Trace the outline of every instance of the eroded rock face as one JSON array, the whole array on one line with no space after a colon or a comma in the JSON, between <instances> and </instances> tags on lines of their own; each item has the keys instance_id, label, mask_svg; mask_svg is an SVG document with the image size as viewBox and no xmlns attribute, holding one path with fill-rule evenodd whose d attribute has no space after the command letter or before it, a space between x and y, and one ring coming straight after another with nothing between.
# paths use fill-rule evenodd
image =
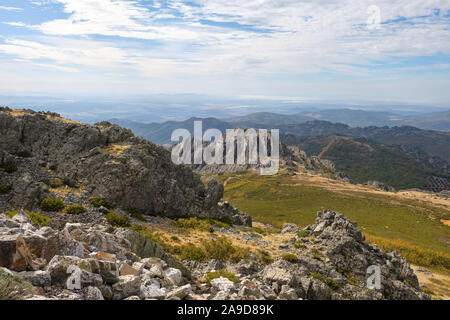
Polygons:
<instances>
[{"instance_id":1,"label":"eroded rock face","mask_svg":"<svg viewBox=\"0 0 450 320\"><path fill-rule=\"evenodd\" d=\"M121 299L228 299L232 300L279 299L288 300L311 299L317 300L344 299L430 299L420 290L417 278L406 260L395 253L385 253L375 246L367 244L356 225L341 214L332 211L319 212L315 224L307 227L311 234L305 237L293 236L296 244L299 240L304 245L300 250L289 243L285 251L297 255L298 260L291 262L279 258L265 266L252 255L248 259L238 262L214 260L203 262L184 261L182 265L159 245L132 230L110 228L100 220L96 223L66 223L64 227L57 230L37 225L30 229L28 220L22 217L14 220L0 213L0 260L7 268L0 267L0 299L104 300ZM366 284L367 272L370 266L379 266L381 273L381 288L369 289ZM207 285L206 277L211 271L219 275ZM53 244L51 250L43 250L49 243ZM233 232L240 232L240 228L234 228ZM231 271L234 277L226 278ZM83 247L82 253L77 249Z\"/></svg>"},{"instance_id":2,"label":"eroded rock face","mask_svg":"<svg viewBox=\"0 0 450 320\"><path fill-rule=\"evenodd\" d=\"M234 213L229 210L219 209L217 205L223 194L223 187L213 181L206 189L198 176L187 166L173 164L168 151L142 138L135 137L131 131L106 122L99 123L94 126L74 122L60 118L57 114L27 111L20 115L13 115L3 107L0 111L0 158L2 163L7 162L16 166L18 170L7 176L1 178L1 183L13 187L7 196L0 199L0 209L6 209L15 206L31 209L37 208L48 193L48 187L43 182L55 176L69 186L83 186L86 193L105 200L122 208L135 208L147 215L159 215L173 218L191 216L209 217L217 219L233 219ZM24 150L31 152L32 158L22 158L15 155ZM241 219L237 219L234 223L242 223ZM53 173L46 169L52 167Z\"/></svg>"}]
</instances>

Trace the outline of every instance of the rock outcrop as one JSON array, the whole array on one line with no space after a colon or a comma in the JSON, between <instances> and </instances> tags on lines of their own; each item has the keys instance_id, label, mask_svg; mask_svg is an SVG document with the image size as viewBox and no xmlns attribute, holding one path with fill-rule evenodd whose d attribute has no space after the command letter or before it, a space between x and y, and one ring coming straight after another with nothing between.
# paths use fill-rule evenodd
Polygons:
<instances>
[{"instance_id":1,"label":"rock outcrop","mask_svg":"<svg viewBox=\"0 0 450 320\"><path fill-rule=\"evenodd\" d=\"M217 206L224 190L216 183L211 183L206 189L202 183L199 176L186 166L173 164L168 151L142 138L135 137L131 131L106 122L99 123L93 126L64 119L55 114L2 108L0 112L0 163L9 172L0 176L0 184L6 188L0 195L0 211L15 207L34 209L49 195L48 184L61 184L81 190L86 197L97 197L122 208L132 208L140 211L146 215L159 215L173 218L190 216L207 217L218 219L231 219L237 216L230 210ZM241 224L239 219L234 223Z\"/></svg>"},{"instance_id":2,"label":"rock outcrop","mask_svg":"<svg viewBox=\"0 0 450 320\"><path fill-rule=\"evenodd\" d=\"M0 247L9 246L12 238L21 240L21 250L27 253L28 260L19 258L23 263L10 263L17 258L17 249L1 251L0 270L0 299L59 299L112 300L162 299L219 300L228 299L232 300L277 299L289 300L310 299L429 299L427 295L421 292L417 279L406 260L394 253L386 254L374 245L367 244L357 226L339 213L327 211L319 213L315 224L293 235L292 241L284 250L298 259L281 258L265 265L252 256L247 260L233 261L212 260L208 262L185 261L181 263L151 240L129 229L115 228L104 224L101 220L96 223L66 223L61 230L29 223L19 218L14 220L0 214ZM369 266L378 266L381 271L380 288L368 288L366 282ZM209 283L203 283L208 273L224 269L235 278L228 278L226 274L211 279ZM294 230L293 226L287 225L285 229ZM240 232L238 227L234 232Z\"/></svg>"}]
</instances>

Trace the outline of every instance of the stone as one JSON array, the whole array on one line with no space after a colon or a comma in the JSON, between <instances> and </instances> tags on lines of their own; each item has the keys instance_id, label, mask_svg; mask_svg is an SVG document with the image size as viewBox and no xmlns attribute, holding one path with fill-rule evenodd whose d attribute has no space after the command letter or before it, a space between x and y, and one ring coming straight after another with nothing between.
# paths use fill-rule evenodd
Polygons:
<instances>
[{"instance_id":1,"label":"stone","mask_svg":"<svg viewBox=\"0 0 450 320\"><path fill-rule=\"evenodd\" d=\"M175 297L181 299L183 299L192 292L192 288L190 284L188 284L181 287L175 289L170 292L166 295L166 299L171 299Z\"/></svg>"},{"instance_id":2,"label":"stone","mask_svg":"<svg viewBox=\"0 0 450 320\"><path fill-rule=\"evenodd\" d=\"M141 281L139 277L131 275L124 276L119 276L119 281L112 286L113 294L113 300L121 300L134 295L139 295L140 291Z\"/></svg>"},{"instance_id":3,"label":"stone","mask_svg":"<svg viewBox=\"0 0 450 320\"><path fill-rule=\"evenodd\" d=\"M164 299L166 295L166 290L163 288L161 288L160 284L157 280L148 278L144 280L143 280L141 284L140 290L140 294L139 296L143 299Z\"/></svg>"},{"instance_id":4,"label":"stone","mask_svg":"<svg viewBox=\"0 0 450 320\"><path fill-rule=\"evenodd\" d=\"M165 279L172 285L176 286L180 285L183 279L182 278L182 272L178 269L173 268L169 268L164 271L164 273Z\"/></svg>"},{"instance_id":5,"label":"stone","mask_svg":"<svg viewBox=\"0 0 450 320\"><path fill-rule=\"evenodd\" d=\"M113 292L111 287L107 285L101 285L99 288L100 292L101 290L102 296L103 296L105 300L111 300L113 297Z\"/></svg>"},{"instance_id":6,"label":"stone","mask_svg":"<svg viewBox=\"0 0 450 320\"><path fill-rule=\"evenodd\" d=\"M120 276L131 275L137 276L140 274L139 270L137 270L130 266L130 265L126 263L122 263L119 269L119 274Z\"/></svg>"},{"instance_id":7,"label":"stone","mask_svg":"<svg viewBox=\"0 0 450 320\"><path fill-rule=\"evenodd\" d=\"M31 253L23 238L20 234L13 235L0 235L0 267L5 267L11 270L18 271L33 270L37 269L36 268L33 263Z\"/></svg>"},{"instance_id":8,"label":"stone","mask_svg":"<svg viewBox=\"0 0 450 320\"><path fill-rule=\"evenodd\" d=\"M45 271L37 270L39 271L20 272L19 275L23 277L26 281L30 282L33 286L40 287L46 287L51 285L51 277L49 272Z\"/></svg>"},{"instance_id":9,"label":"stone","mask_svg":"<svg viewBox=\"0 0 450 320\"><path fill-rule=\"evenodd\" d=\"M32 222L32 221L28 215L22 210L20 210L12 219L12 220L17 222L20 224L31 224Z\"/></svg>"},{"instance_id":10,"label":"stone","mask_svg":"<svg viewBox=\"0 0 450 320\"><path fill-rule=\"evenodd\" d=\"M108 284L113 284L118 281L119 273L118 268L116 263L103 260L98 260L91 258L86 259L82 259L78 260L77 264L80 268L88 271L94 273L101 275L102 279Z\"/></svg>"},{"instance_id":11,"label":"stone","mask_svg":"<svg viewBox=\"0 0 450 320\"><path fill-rule=\"evenodd\" d=\"M297 233L300 229L298 226L298 225L290 223L287 223L283 224L281 233L285 234L288 233L293 233L293 234Z\"/></svg>"},{"instance_id":12,"label":"stone","mask_svg":"<svg viewBox=\"0 0 450 320\"><path fill-rule=\"evenodd\" d=\"M85 289L85 300L104 300L104 298L100 289L96 287L90 286Z\"/></svg>"},{"instance_id":13,"label":"stone","mask_svg":"<svg viewBox=\"0 0 450 320\"><path fill-rule=\"evenodd\" d=\"M52 284L64 284L67 279L71 274L67 272L70 265L76 265L80 261L80 257L67 256L63 256L55 255L52 259L48 264L45 271L47 271L50 275Z\"/></svg>"},{"instance_id":14,"label":"stone","mask_svg":"<svg viewBox=\"0 0 450 320\"><path fill-rule=\"evenodd\" d=\"M28 298L37 294L36 290L33 288L32 284L28 282L21 277L6 271L2 268L0 268L0 300L23 300Z\"/></svg>"},{"instance_id":15,"label":"stone","mask_svg":"<svg viewBox=\"0 0 450 320\"><path fill-rule=\"evenodd\" d=\"M101 252L94 252L90 254L89 253L89 257L94 259L99 260L110 262L116 262L116 258L117 259L115 254L105 252L99 251Z\"/></svg>"},{"instance_id":16,"label":"stone","mask_svg":"<svg viewBox=\"0 0 450 320\"><path fill-rule=\"evenodd\" d=\"M280 294L279 294L278 298L284 300L298 300L299 298L297 294L295 289L288 287L290 286L284 285L281 288Z\"/></svg>"},{"instance_id":17,"label":"stone","mask_svg":"<svg viewBox=\"0 0 450 320\"><path fill-rule=\"evenodd\" d=\"M229 291L234 288L235 285L234 282L233 282L227 278L223 277L219 277L219 278L212 279L210 282L212 287L220 291Z\"/></svg>"}]
</instances>

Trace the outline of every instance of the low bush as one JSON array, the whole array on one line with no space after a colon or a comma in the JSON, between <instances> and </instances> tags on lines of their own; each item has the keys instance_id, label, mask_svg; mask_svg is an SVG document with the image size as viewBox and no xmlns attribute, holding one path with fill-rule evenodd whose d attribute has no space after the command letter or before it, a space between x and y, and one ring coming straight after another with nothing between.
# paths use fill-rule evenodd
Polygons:
<instances>
[{"instance_id":1,"label":"low bush","mask_svg":"<svg viewBox=\"0 0 450 320\"><path fill-rule=\"evenodd\" d=\"M450 254L442 252L439 252L428 249L424 249L402 240L393 240L367 234L364 234L366 238L367 242L375 244L383 250L387 252L396 251L404 257L411 263L430 268L440 270L447 272L450 272Z\"/></svg>"},{"instance_id":2,"label":"low bush","mask_svg":"<svg viewBox=\"0 0 450 320\"><path fill-rule=\"evenodd\" d=\"M126 216L124 215L116 214L113 212L111 212L106 215L106 219L108 223L115 227L122 227L124 228L131 227L131 223L130 219Z\"/></svg>"},{"instance_id":3,"label":"low bush","mask_svg":"<svg viewBox=\"0 0 450 320\"><path fill-rule=\"evenodd\" d=\"M178 251L181 253L179 255L181 260L197 261L202 262L203 262L209 259L208 258L207 254L203 248L201 247L196 246L193 244L186 244L188 245L180 246ZM175 254L177 253L173 252L171 252Z\"/></svg>"},{"instance_id":4,"label":"low bush","mask_svg":"<svg viewBox=\"0 0 450 320\"><path fill-rule=\"evenodd\" d=\"M259 250L259 260L264 264L269 264L273 262L273 259L268 251L264 250Z\"/></svg>"},{"instance_id":5,"label":"low bush","mask_svg":"<svg viewBox=\"0 0 450 320\"><path fill-rule=\"evenodd\" d=\"M317 260L320 260L321 258L322 253L316 248L312 248L311 251L312 257Z\"/></svg>"},{"instance_id":6,"label":"low bush","mask_svg":"<svg viewBox=\"0 0 450 320\"><path fill-rule=\"evenodd\" d=\"M64 203L61 199L55 198L47 198L42 202L40 207L41 209L42 210L48 212L57 212L61 211L65 208L65 204Z\"/></svg>"},{"instance_id":7,"label":"low bush","mask_svg":"<svg viewBox=\"0 0 450 320\"><path fill-rule=\"evenodd\" d=\"M12 173L18 170L17 166L10 162L5 162L0 165L0 168L4 170L7 173Z\"/></svg>"},{"instance_id":8,"label":"low bush","mask_svg":"<svg viewBox=\"0 0 450 320\"><path fill-rule=\"evenodd\" d=\"M308 237L310 235L310 231L308 230L300 230L299 232L298 230L297 236L300 237Z\"/></svg>"},{"instance_id":9,"label":"low bush","mask_svg":"<svg viewBox=\"0 0 450 320\"><path fill-rule=\"evenodd\" d=\"M71 205L66 208L66 213L71 214L81 214L87 212L87 209L84 207L80 205Z\"/></svg>"},{"instance_id":10,"label":"low bush","mask_svg":"<svg viewBox=\"0 0 450 320\"><path fill-rule=\"evenodd\" d=\"M323 276L322 274L318 273L312 273L312 276L313 278L323 282L324 283L333 291L337 291L340 287L340 285L331 278Z\"/></svg>"},{"instance_id":11,"label":"low bush","mask_svg":"<svg viewBox=\"0 0 450 320\"><path fill-rule=\"evenodd\" d=\"M18 158L19 157L26 158L32 157L32 156L31 152L30 152L26 150L22 151L21 151L17 153Z\"/></svg>"},{"instance_id":12,"label":"low bush","mask_svg":"<svg viewBox=\"0 0 450 320\"><path fill-rule=\"evenodd\" d=\"M282 255L282 259L292 263L297 263L299 259L298 259L297 255L291 253L287 253Z\"/></svg>"},{"instance_id":13,"label":"low bush","mask_svg":"<svg viewBox=\"0 0 450 320\"><path fill-rule=\"evenodd\" d=\"M295 248L300 249L304 249L306 248L306 244L305 246L301 241L297 241L294 245Z\"/></svg>"},{"instance_id":14,"label":"low bush","mask_svg":"<svg viewBox=\"0 0 450 320\"><path fill-rule=\"evenodd\" d=\"M194 229L209 232L214 232L213 226L215 226L228 229L232 227L230 223L208 218L189 217L191 218L181 218L176 221L174 225L180 228L190 229Z\"/></svg>"},{"instance_id":15,"label":"low bush","mask_svg":"<svg viewBox=\"0 0 450 320\"><path fill-rule=\"evenodd\" d=\"M62 186L62 183L60 181L56 180L45 179L41 181L50 187L53 188L57 188Z\"/></svg>"},{"instance_id":16,"label":"low bush","mask_svg":"<svg viewBox=\"0 0 450 320\"><path fill-rule=\"evenodd\" d=\"M236 263L243 259L248 259L250 255L250 249L233 245L229 240L223 238L219 238L219 239L202 242L201 246L196 246L192 244L182 245L184 246L179 246L180 255L180 259L183 260L205 261L215 259L222 261L226 261L230 260Z\"/></svg>"},{"instance_id":17,"label":"low bush","mask_svg":"<svg viewBox=\"0 0 450 320\"><path fill-rule=\"evenodd\" d=\"M201 219L196 217L191 217L193 218L181 218L176 221L175 222L175 226L186 229L194 229L209 232L213 232L214 230L209 222L205 219Z\"/></svg>"},{"instance_id":18,"label":"low bush","mask_svg":"<svg viewBox=\"0 0 450 320\"><path fill-rule=\"evenodd\" d=\"M0 185L0 194L5 194L9 192L10 190L11 192L12 187L9 185Z\"/></svg>"},{"instance_id":19,"label":"low bush","mask_svg":"<svg viewBox=\"0 0 450 320\"><path fill-rule=\"evenodd\" d=\"M141 234L147 238L163 246L165 248L163 249L168 249L167 245L163 239L158 235L152 232L146 227L143 225L137 225L135 224L130 227L125 227Z\"/></svg>"},{"instance_id":20,"label":"low bush","mask_svg":"<svg viewBox=\"0 0 450 320\"><path fill-rule=\"evenodd\" d=\"M208 285L211 286L211 280L222 277L226 278L233 282L238 282L239 280L237 276L235 274L224 269L223 269L212 272L209 272L205 277L205 279Z\"/></svg>"},{"instance_id":21,"label":"low bush","mask_svg":"<svg viewBox=\"0 0 450 320\"><path fill-rule=\"evenodd\" d=\"M114 209L114 206L110 204L106 201L102 199L96 197L92 197L90 198L89 199L90 203L95 207L98 208L102 206L110 210Z\"/></svg>"},{"instance_id":22,"label":"low bush","mask_svg":"<svg viewBox=\"0 0 450 320\"><path fill-rule=\"evenodd\" d=\"M131 208L127 208L129 209L125 209L126 212L130 214L130 216L141 221L145 221L145 219L141 211L137 209Z\"/></svg>"},{"instance_id":23,"label":"low bush","mask_svg":"<svg viewBox=\"0 0 450 320\"><path fill-rule=\"evenodd\" d=\"M25 213L29 216L33 223L39 224L42 227L47 226L47 224L51 219L39 213L33 212L27 211L29 210L24 210ZM19 211L7 211L6 213L9 218L13 218L18 212Z\"/></svg>"}]
</instances>

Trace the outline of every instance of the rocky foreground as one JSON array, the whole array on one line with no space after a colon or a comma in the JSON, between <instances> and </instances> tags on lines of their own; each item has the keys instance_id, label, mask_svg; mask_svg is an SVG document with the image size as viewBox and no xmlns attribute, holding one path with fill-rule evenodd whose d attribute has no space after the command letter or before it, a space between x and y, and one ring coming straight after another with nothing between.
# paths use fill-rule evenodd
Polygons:
<instances>
[{"instance_id":1,"label":"rocky foreground","mask_svg":"<svg viewBox=\"0 0 450 320\"><path fill-rule=\"evenodd\" d=\"M222 200L223 186L212 179L206 188L190 167L173 165L168 151L134 135L130 131L105 122L92 126L63 119L58 114L0 108L0 213L0 273L0 299L85 299L89 300L158 299L430 299L420 290L417 278L406 260L394 253L386 254L374 245L367 244L356 225L340 214L330 211L319 213L315 224L303 230L294 225L286 225L281 232L286 241L278 245L281 252L256 253L267 245L256 237L251 217ZM177 246L168 244L168 240L181 241L175 234L158 238L147 229L149 224L165 233L164 225L182 225L181 229L192 227L194 222L202 226L212 220L220 228L206 231L202 238L190 233ZM367 268L374 265L381 267L381 289L370 289L366 287ZM239 243L214 241L209 239L228 239L232 236L257 243L254 249L238 247ZM217 250L224 250L219 246L225 243L225 254L217 255L213 246L205 256L200 246L206 243L217 245ZM227 250L243 254L229 257ZM270 235L277 238L281 233Z\"/></svg>"},{"instance_id":2,"label":"rocky foreground","mask_svg":"<svg viewBox=\"0 0 450 320\"><path fill-rule=\"evenodd\" d=\"M316 223L299 232L296 225L286 225L282 232L293 234L291 243L302 243L295 260L279 259L264 265L254 257L237 262L213 260L208 262L186 261L182 264L164 251L160 245L132 230L113 227L103 223L66 223L60 230L33 224L26 212L19 212L12 219L0 214L0 295L0 299L23 299L30 300L47 299L58 300L62 299L111 300L186 299L190 300L223 299L235 300L278 299L430 299L420 290L417 278L406 260L394 253L386 254L375 246L366 243L359 229L343 215L330 211L317 214ZM366 287L367 268L371 265L381 266L381 290L373 290ZM207 283L206 279L212 272L227 269L226 276L214 277ZM311 235L307 237L301 236L305 231Z\"/></svg>"}]
</instances>

